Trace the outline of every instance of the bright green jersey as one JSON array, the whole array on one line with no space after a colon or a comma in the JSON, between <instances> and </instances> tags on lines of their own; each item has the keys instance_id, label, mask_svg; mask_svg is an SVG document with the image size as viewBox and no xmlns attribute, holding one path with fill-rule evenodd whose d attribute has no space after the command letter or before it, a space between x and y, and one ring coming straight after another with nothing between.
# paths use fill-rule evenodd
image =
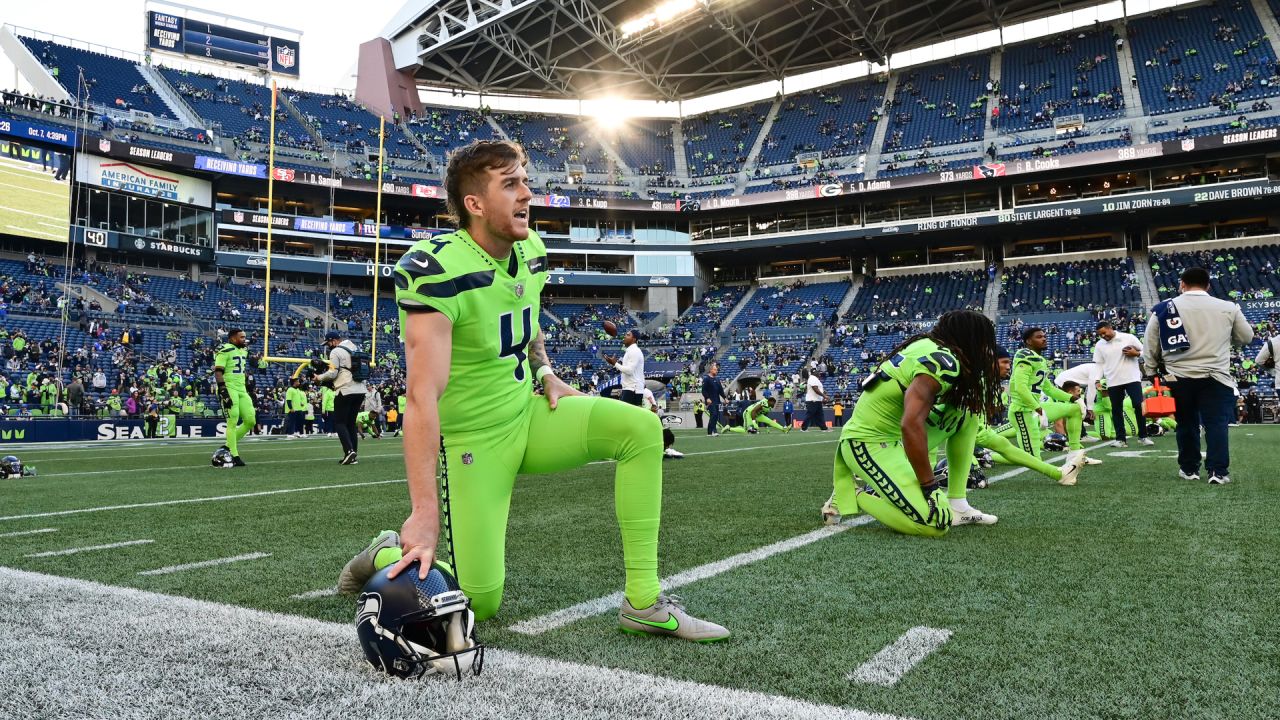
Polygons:
<instances>
[{"instance_id":1,"label":"bright green jersey","mask_svg":"<svg viewBox=\"0 0 1280 720\"><path fill-rule=\"evenodd\" d=\"M322 412L334 412L336 393L331 387L323 387L321 391L322 403Z\"/></svg>"},{"instance_id":2,"label":"bright green jersey","mask_svg":"<svg viewBox=\"0 0 1280 720\"><path fill-rule=\"evenodd\" d=\"M753 418L762 415L767 415L770 410L768 403L768 398L762 399L750 405L746 411L747 416Z\"/></svg>"},{"instance_id":3,"label":"bright green jersey","mask_svg":"<svg viewBox=\"0 0 1280 720\"><path fill-rule=\"evenodd\" d=\"M305 393L300 388L290 387L286 392L286 411L291 412L304 411L307 405Z\"/></svg>"},{"instance_id":4,"label":"bright green jersey","mask_svg":"<svg viewBox=\"0 0 1280 720\"><path fill-rule=\"evenodd\" d=\"M905 390L917 375L926 375L938 381L941 386L939 396L948 391L960 373L959 363L951 352L927 337L912 343L880 364L876 372L863 382L863 391L854 408L848 423L842 428L841 440L851 439L863 442L896 442L902 439L901 427ZM935 446L934 429L948 437L958 428L964 414L939 406L931 413L929 425L931 446Z\"/></svg>"},{"instance_id":5,"label":"bright green jersey","mask_svg":"<svg viewBox=\"0 0 1280 720\"><path fill-rule=\"evenodd\" d=\"M1009 383L1009 407L1013 409L1032 410L1040 408L1042 404L1041 395L1043 393L1058 401L1068 402L1072 400L1071 395L1057 388L1050 379L1048 362L1037 352L1025 347L1018 350L1014 355L1012 372Z\"/></svg>"},{"instance_id":6,"label":"bright green jersey","mask_svg":"<svg viewBox=\"0 0 1280 720\"><path fill-rule=\"evenodd\" d=\"M545 246L537 234L531 231L527 240L515 243L509 259L496 260L478 246L463 230L416 243L398 262L395 272L401 327L406 327L406 313L433 310L442 313L452 322L452 347L449 383L438 404L442 434L477 431L497 426L507 426L527 410L533 385L527 359L527 347L538 331L540 295L549 273Z\"/></svg>"},{"instance_id":7,"label":"bright green jersey","mask_svg":"<svg viewBox=\"0 0 1280 720\"><path fill-rule=\"evenodd\" d=\"M223 377L228 389L244 391L247 365L248 365L248 348L239 348L230 343L225 343L218 351L215 356L214 367L223 369L224 373Z\"/></svg>"},{"instance_id":8,"label":"bright green jersey","mask_svg":"<svg viewBox=\"0 0 1280 720\"><path fill-rule=\"evenodd\" d=\"M360 411L356 417L356 423L358 427L365 428L371 427L373 423L369 412L365 411Z\"/></svg>"}]
</instances>

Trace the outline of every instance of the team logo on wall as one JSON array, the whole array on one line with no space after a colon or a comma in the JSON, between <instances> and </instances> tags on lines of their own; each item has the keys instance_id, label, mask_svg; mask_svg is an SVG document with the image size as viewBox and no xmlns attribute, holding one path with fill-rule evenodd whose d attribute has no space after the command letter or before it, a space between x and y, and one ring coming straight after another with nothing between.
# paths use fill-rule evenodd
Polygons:
<instances>
[{"instance_id":1,"label":"team logo on wall","mask_svg":"<svg viewBox=\"0 0 1280 720\"><path fill-rule=\"evenodd\" d=\"M233 213L233 219L236 224L242 224L245 218L245 214L243 212L237 211Z\"/></svg>"},{"instance_id":2,"label":"team logo on wall","mask_svg":"<svg viewBox=\"0 0 1280 720\"><path fill-rule=\"evenodd\" d=\"M288 182L294 181L295 177L295 171L291 168L278 168L274 168L274 176L276 180Z\"/></svg>"},{"instance_id":3,"label":"team logo on wall","mask_svg":"<svg viewBox=\"0 0 1280 720\"><path fill-rule=\"evenodd\" d=\"M98 142L98 147L101 152L107 153L111 151L112 144L111 140L100 138Z\"/></svg>"},{"instance_id":4,"label":"team logo on wall","mask_svg":"<svg viewBox=\"0 0 1280 720\"><path fill-rule=\"evenodd\" d=\"M276 62L279 67L288 69L294 67L296 60L296 52L294 48L287 46L276 46Z\"/></svg>"},{"instance_id":5,"label":"team logo on wall","mask_svg":"<svg viewBox=\"0 0 1280 720\"><path fill-rule=\"evenodd\" d=\"M1194 138L1185 138L1181 140L1181 150L1185 152L1189 152L1195 149L1196 143Z\"/></svg>"}]
</instances>

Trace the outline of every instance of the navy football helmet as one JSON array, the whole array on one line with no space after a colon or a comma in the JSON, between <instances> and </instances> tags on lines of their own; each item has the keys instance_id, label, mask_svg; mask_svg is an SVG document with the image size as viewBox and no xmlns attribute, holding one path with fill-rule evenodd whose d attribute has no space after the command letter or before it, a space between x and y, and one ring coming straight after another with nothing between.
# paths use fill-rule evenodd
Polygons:
<instances>
[{"instance_id":1,"label":"navy football helmet","mask_svg":"<svg viewBox=\"0 0 1280 720\"><path fill-rule=\"evenodd\" d=\"M451 675L460 680L467 674L480 675L485 651L475 634L475 618L469 600L461 590L448 566L438 562L433 565L425 580L418 579L418 563L411 564L393 579L388 579L389 567L379 571L367 582L358 599L355 621L358 637L370 665L392 676L416 678L431 674Z\"/></svg>"},{"instance_id":2,"label":"navy football helmet","mask_svg":"<svg viewBox=\"0 0 1280 720\"><path fill-rule=\"evenodd\" d=\"M967 489L983 489L987 487L988 481L976 458L970 468L966 483ZM945 487L949 477L949 468L947 459L943 457L934 465L934 481Z\"/></svg>"},{"instance_id":3,"label":"navy football helmet","mask_svg":"<svg viewBox=\"0 0 1280 720\"><path fill-rule=\"evenodd\" d=\"M234 460L228 448L224 446L217 449L211 459L211 465L216 468L230 468L234 467Z\"/></svg>"},{"instance_id":4,"label":"navy football helmet","mask_svg":"<svg viewBox=\"0 0 1280 720\"><path fill-rule=\"evenodd\" d=\"M7 455L0 459L0 478L19 477L23 477L23 465L19 458L13 455Z\"/></svg>"},{"instance_id":5,"label":"navy football helmet","mask_svg":"<svg viewBox=\"0 0 1280 720\"><path fill-rule=\"evenodd\" d=\"M1054 432L1047 435L1044 440L1043 445L1044 449L1050 451L1063 451L1067 449L1068 443L1068 438L1063 434Z\"/></svg>"}]
</instances>

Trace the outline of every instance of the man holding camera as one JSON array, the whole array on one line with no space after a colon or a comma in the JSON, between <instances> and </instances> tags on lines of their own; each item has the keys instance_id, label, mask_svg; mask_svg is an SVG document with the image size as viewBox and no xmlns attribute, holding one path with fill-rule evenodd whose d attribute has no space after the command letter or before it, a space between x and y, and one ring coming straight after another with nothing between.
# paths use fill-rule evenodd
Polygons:
<instances>
[{"instance_id":1,"label":"man holding camera","mask_svg":"<svg viewBox=\"0 0 1280 720\"><path fill-rule=\"evenodd\" d=\"M354 359L361 350L337 330L331 330L326 335L325 342L328 352L329 370L315 377L318 383L331 383L336 394L332 419L343 450L343 457L339 464L348 465L357 464L358 439L356 427L356 417L364 402L367 389L364 381L353 377ZM363 378L367 371L355 373Z\"/></svg>"}]
</instances>

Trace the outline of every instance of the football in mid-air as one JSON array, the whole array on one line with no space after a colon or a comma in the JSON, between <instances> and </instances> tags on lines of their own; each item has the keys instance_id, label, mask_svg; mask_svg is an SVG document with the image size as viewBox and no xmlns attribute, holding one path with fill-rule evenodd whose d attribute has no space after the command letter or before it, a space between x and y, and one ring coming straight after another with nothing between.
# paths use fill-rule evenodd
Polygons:
<instances>
[{"instance_id":1,"label":"football in mid-air","mask_svg":"<svg viewBox=\"0 0 1280 720\"><path fill-rule=\"evenodd\" d=\"M612 320L605 320L602 324L604 331L611 337L616 337L618 333L618 327Z\"/></svg>"}]
</instances>

